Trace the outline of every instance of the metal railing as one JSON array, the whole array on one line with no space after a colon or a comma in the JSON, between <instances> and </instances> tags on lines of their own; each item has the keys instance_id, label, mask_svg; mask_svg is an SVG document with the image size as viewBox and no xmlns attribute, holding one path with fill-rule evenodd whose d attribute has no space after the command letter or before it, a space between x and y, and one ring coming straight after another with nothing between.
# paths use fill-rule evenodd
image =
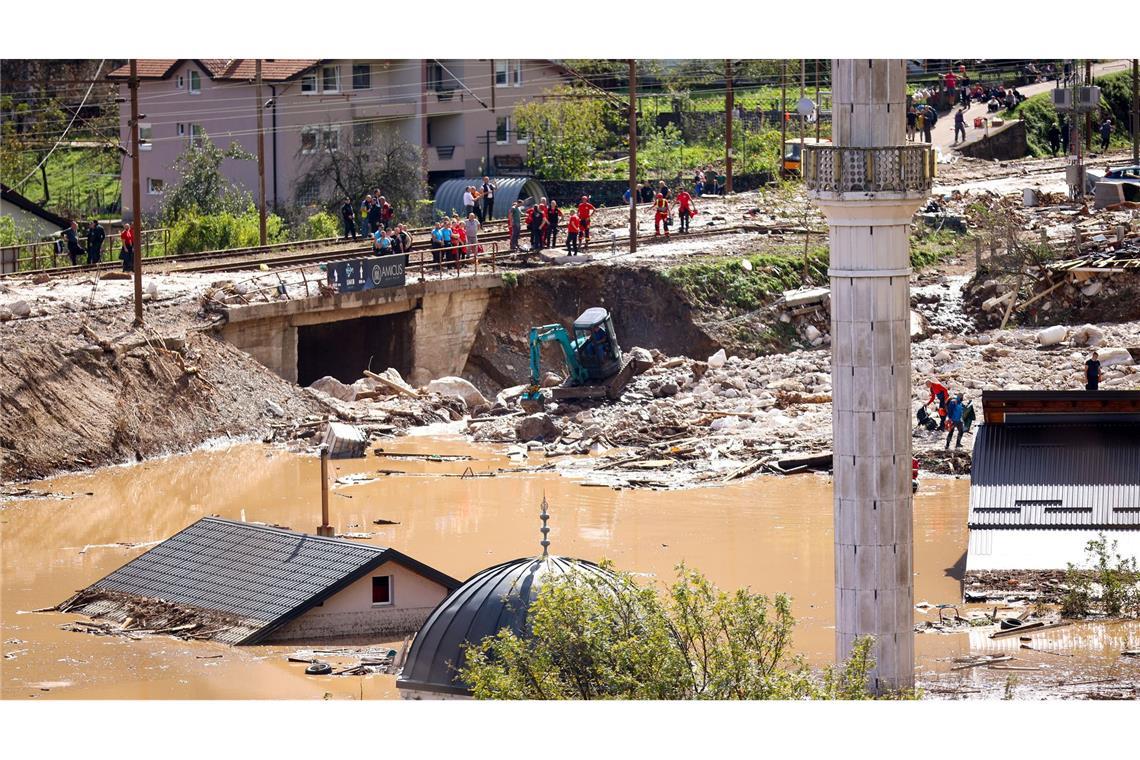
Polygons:
<instances>
[{"instance_id":1,"label":"metal railing","mask_svg":"<svg viewBox=\"0 0 1140 760\"><path fill-rule=\"evenodd\" d=\"M910 145L893 147L865 148L813 145L804 147L804 178L808 192L831 193L859 192L864 193L888 192L907 193L927 193L931 189L935 172L935 154L929 146Z\"/></svg>"},{"instance_id":2,"label":"metal railing","mask_svg":"<svg viewBox=\"0 0 1140 760\"><path fill-rule=\"evenodd\" d=\"M45 269L71 265L65 239L61 233L56 239L9 246L0 247L0 273L12 273ZM167 228L143 229L140 236L139 247L144 258L163 256L168 250L171 230ZM121 246L119 239L122 233L117 232L106 235L101 250L101 260L105 262L118 259ZM86 263L87 236L77 236L83 253L78 256L80 265Z\"/></svg>"}]
</instances>

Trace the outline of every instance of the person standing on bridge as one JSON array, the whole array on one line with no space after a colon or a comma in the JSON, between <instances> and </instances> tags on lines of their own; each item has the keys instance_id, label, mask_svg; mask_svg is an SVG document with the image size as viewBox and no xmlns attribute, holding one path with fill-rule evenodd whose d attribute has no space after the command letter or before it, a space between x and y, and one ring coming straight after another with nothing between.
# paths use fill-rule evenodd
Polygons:
<instances>
[{"instance_id":1,"label":"person standing on bridge","mask_svg":"<svg viewBox=\"0 0 1140 760\"><path fill-rule=\"evenodd\" d=\"M373 235L378 231L382 229L381 217L382 209L380 201L380 196L376 196L374 199L370 199L370 205L367 214L368 232Z\"/></svg>"},{"instance_id":2,"label":"person standing on bridge","mask_svg":"<svg viewBox=\"0 0 1140 760\"><path fill-rule=\"evenodd\" d=\"M964 107L955 112L954 121L954 127L955 135L954 140L955 144L966 141L965 109ZM959 134L961 135L959 140Z\"/></svg>"},{"instance_id":3,"label":"person standing on bridge","mask_svg":"<svg viewBox=\"0 0 1140 760\"><path fill-rule=\"evenodd\" d=\"M347 241L350 237L355 240L358 236L355 221L355 213L351 201L346 196L340 210L343 222L344 230L344 237Z\"/></svg>"},{"instance_id":4,"label":"person standing on bridge","mask_svg":"<svg viewBox=\"0 0 1140 760\"><path fill-rule=\"evenodd\" d=\"M367 236L371 236L373 232L368 221L371 209L373 204L371 195L366 195L361 204L360 208L360 212L363 234Z\"/></svg>"},{"instance_id":5,"label":"person standing on bridge","mask_svg":"<svg viewBox=\"0 0 1140 760\"><path fill-rule=\"evenodd\" d=\"M378 200L378 204L380 208L380 222L384 230L391 230L392 221L394 214L394 209L384 196L380 196Z\"/></svg>"},{"instance_id":6,"label":"person standing on bridge","mask_svg":"<svg viewBox=\"0 0 1140 760\"><path fill-rule=\"evenodd\" d=\"M481 225L479 221L474 213L469 213L465 223L465 230L468 247L468 253L469 255L478 253L478 236Z\"/></svg>"},{"instance_id":7,"label":"person standing on bridge","mask_svg":"<svg viewBox=\"0 0 1140 760\"><path fill-rule=\"evenodd\" d=\"M90 223L87 236L87 264L90 265L98 264L101 260L101 249L106 236L105 230L99 223L98 219L93 219Z\"/></svg>"}]
</instances>

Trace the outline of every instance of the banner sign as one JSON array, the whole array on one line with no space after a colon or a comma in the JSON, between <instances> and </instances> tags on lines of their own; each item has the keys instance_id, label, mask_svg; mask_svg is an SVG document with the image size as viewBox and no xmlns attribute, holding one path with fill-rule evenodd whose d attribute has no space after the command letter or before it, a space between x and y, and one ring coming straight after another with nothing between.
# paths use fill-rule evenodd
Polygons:
<instances>
[{"instance_id":1,"label":"banner sign","mask_svg":"<svg viewBox=\"0 0 1140 760\"><path fill-rule=\"evenodd\" d=\"M399 287L405 285L405 256L401 254L329 263L327 267L328 285L341 293L353 292L371 289Z\"/></svg>"}]
</instances>

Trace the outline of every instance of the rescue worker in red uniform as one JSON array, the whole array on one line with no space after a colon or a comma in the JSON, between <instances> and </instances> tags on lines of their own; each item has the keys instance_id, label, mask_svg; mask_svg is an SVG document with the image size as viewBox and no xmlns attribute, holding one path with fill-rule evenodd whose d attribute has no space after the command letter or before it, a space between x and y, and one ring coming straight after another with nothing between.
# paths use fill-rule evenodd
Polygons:
<instances>
[{"instance_id":1,"label":"rescue worker in red uniform","mask_svg":"<svg viewBox=\"0 0 1140 760\"><path fill-rule=\"evenodd\" d=\"M578 251L578 239L581 228L580 219L577 213L573 213L569 219L567 227L567 250L569 255L577 255Z\"/></svg>"},{"instance_id":2,"label":"rescue worker in red uniform","mask_svg":"<svg viewBox=\"0 0 1140 760\"><path fill-rule=\"evenodd\" d=\"M657 193L654 202L654 207L655 213L654 220L655 236L661 236L661 226L665 227L664 233L667 238L669 236L668 223L670 212L670 207L669 202L661 193Z\"/></svg>"},{"instance_id":3,"label":"rescue worker in red uniform","mask_svg":"<svg viewBox=\"0 0 1140 760\"><path fill-rule=\"evenodd\" d=\"M588 248L590 237L591 214L597 208L590 203L588 196L583 196L577 210L581 230L580 237L582 241L583 248Z\"/></svg>"},{"instance_id":4,"label":"rescue worker in red uniform","mask_svg":"<svg viewBox=\"0 0 1140 760\"><path fill-rule=\"evenodd\" d=\"M680 232L688 232L690 219L697 212L693 204L692 197L686 189L682 188L677 194L676 198L680 222L679 229Z\"/></svg>"}]
</instances>

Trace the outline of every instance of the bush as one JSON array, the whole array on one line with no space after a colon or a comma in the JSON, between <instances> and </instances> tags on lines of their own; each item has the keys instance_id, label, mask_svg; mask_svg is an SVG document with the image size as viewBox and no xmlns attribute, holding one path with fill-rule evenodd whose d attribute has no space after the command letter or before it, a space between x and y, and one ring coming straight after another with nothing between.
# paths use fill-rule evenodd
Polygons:
<instances>
[{"instance_id":1,"label":"bush","mask_svg":"<svg viewBox=\"0 0 1140 760\"><path fill-rule=\"evenodd\" d=\"M0 246L14 246L32 242L33 237L31 233L23 228L17 227L13 218L9 216L0 216Z\"/></svg>"},{"instance_id":2,"label":"bush","mask_svg":"<svg viewBox=\"0 0 1140 760\"><path fill-rule=\"evenodd\" d=\"M343 229L335 216L324 210L308 217L305 221L301 231L302 239L309 240L314 240L338 237Z\"/></svg>"},{"instance_id":3,"label":"bush","mask_svg":"<svg viewBox=\"0 0 1140 760\"><path fill-rule=\"evenodd\" d=\"M1112 617L1125 615L1134 616L1140 614L1140 571L1135 557L1125 557L1119 554L1115 540L1110 544L1103 533L1098 538L1087 543L1086 552L1092 571L1080 571L1070 564L1066 573L1067 592L1062 599L1062 614L1066 617L1087 617L1092 609L1094 581L1100 588L1099 600L1105 614Z\"/></svg>"},{"instance_id":4,"label":"bush","mask_svg":"<svg viewBox=\"0 0 1140 760\"><path fill-rule=\"evenodd\" d=\"M183 253L257 246L260 242L258 213L256 209L250 208L239 216L229 212L205 215L194 211L187 212L172 225L170 239L170 252ZM283 220L276 215L272 214L267 217L267 243L283 242L285 238Z\"/></svg>"}]
</instances>

